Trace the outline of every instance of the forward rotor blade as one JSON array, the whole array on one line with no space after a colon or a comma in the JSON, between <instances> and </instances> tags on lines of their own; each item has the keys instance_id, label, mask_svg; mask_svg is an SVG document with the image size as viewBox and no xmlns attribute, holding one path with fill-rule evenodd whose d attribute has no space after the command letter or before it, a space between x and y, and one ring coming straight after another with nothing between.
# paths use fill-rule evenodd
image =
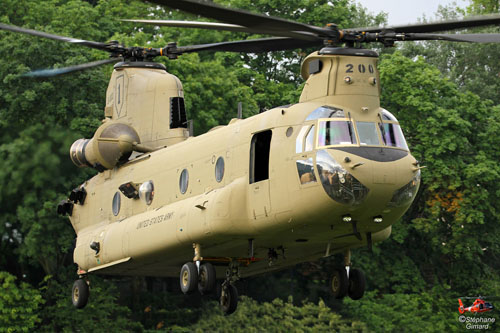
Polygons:
<instances>
[{"instance_id":1,"label":"forward rotor blade","mask_svg":"<svg viewBox=\"0 0 500 333\"><path fill-rule=\"evenodd\" d=\"M391 31L405 33L426 33L459 29L477 27L500 24L500 15L486 15L482 16L478 16L454 20L416 24L400 26L377 27L361 28L351 28L345 30L357 31L372 32Z\"/></svg>"},{"instance_id":2,"label":"forward rotor blade","mask_svg":"<svg viewBox=\"0 0 500 333\"><path fill-rule=\"evenodd\" d=\"M151 2L205 17L215 19L224 22L243 26L273 35L287 36L299 39L303 39L301 32L306 32L311 33L317 36L328 37L336 37L336 30L327 29L270 16L248 12L243 10L223 7L208 1L194 0L147 0Z\"/></svg>"},{"instance_id":3,"label":"forward rotor blade","mask_svg":"<svg viewBox=\"0 0 500 333\"><path fill-rule=\"evenodd\" d=\"M288 38L274 37L276 38L268 38L247 40L217 43L196 45L184 46L178 47L174 50L169 52L176 54L203 51L219 51L240 52L255 53L286 50L299 48L303 48L321 45L323 44L321 40L315 41L307 41Z\"/></svg>"},{"instance_id":4,"label":"forward rotor blade","mask_svg":"<svg viewBox=\"0 0 500 333\"><path fill-rule=\"evenodd\" d=\"M192 21L165 20L154 20L132 19L122 19L121 21L140 23L159 26L179 27L188 28L195 28L217 30L222 30L240 32L245 32L254 33L257 31L240 25L223 23Z\"/></svg>"},{"instance_id":5,"label":"forward rotor blade","mask_svg":"<svg viewBox=\"0 0 500 333\"><path fill-rule=\"evenodd\" d=\"M83 40L52 34L30 29L10 25L2 24L0 22L0 29L32 35L39 37L61 41L77 44L85 46L96 49L108 51L109 49L109 45L105 43Z\"/></svg>"},{"instance_id":6,"label":"forward rotor blade","mask_svg":"<svg viewBox=\"0 0 500 333\"><path fill-rule=\"evenodd\" d=\"M271 29L266 29L250 28L240 25L224 23L205 22L195 21L160 20L143 20L123 19L122 21L147 24L151 25L176 27L191 28L232 31L259 34L268 34L277 36L288 37L299 39L315 41L321 39L314 34L305 32L275 31Z\"/></svg>"},{"instance_id":7,"label":"forward rotor blade","mask_svg":"<svg viewBox=\"0 0 500 333\"><path fill-rule=\"evenodd\" d=\"M112 59L101 60L83 64L72 66L61 68L49 69L45 69L32 71L22 75L22 76L27 77L51 77L55 76L88 69L111 63L115 63L124 60L121 58L110 58Z\"/></svg>"},{"instance_id":8,"label":"forward rotor blade","mask_svg":"<svg viewBox=\"0 0 500 333\"><path fill-rule=\"evenodd\" d=\"M459 42L485 43L500 43L500 34L407 34L405 40L415 40L413 41L422 40L439 40Z\"/></svg>"}]
</instances>

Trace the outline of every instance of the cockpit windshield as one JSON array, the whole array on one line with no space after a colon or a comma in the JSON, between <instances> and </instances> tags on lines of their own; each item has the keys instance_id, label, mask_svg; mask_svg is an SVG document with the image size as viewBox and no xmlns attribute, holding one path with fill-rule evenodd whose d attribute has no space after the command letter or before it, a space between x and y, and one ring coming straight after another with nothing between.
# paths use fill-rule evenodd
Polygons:
<instances>
[{"instance_id":1,"label":"cockpit windshield","mask_svg":"<svg viewBox=\"0 0 500 333\"><path fill-rule=\"evenodd\" d=\"M341 145L345 145L356 144L357 142L354 130L351 121L320 121L319 126L318 146Z\"/></svg>"},{"instance_id":2,"label":"cockpit windshield","mask_svg":"<svg viewBox=\"0 0 500 333\"><path fill-rule=\"evenodd\" d=\"M402 148L408 151L408 147L402 131L400 126L397 122L397 120L391 113L386 110L382 110L381 115L382 113L382 123L379 123L379 127L381 132L384 143L387 146Z\"/></svg>"},{"instance_id":3,"label":"cockpit windshield","mask_svg":"<svg viewBox=\"0 0 500 333\"><path fill-rule=\"evenodd\" d=\"M316 120L317 132L317 144L318 148L338 145L380 146L385 146L405 149L409 150L400 126L397 120L391 113L386 110L382 109L378 117L378 121L356 121L356 119L351 119L351 114L335 107L323 106L313 111L305 121ZM297 139L297 143L302 147L306 129L306 125L301 129L301 134ZM311 151L311 136L312 130L309 130L305 144ZM309 128L315 129L314 125Z\"/></svg>"},{"instance_id":4,"label":"cockpit windshield","mask_svg":"<svg viewBox=\"0 0 500 333\"><path fill-rule=\"evenodd\" d=\"M380 141L378 132L376 126L377 125L373 122L356 122L356 125L361 145L380 145Z\"/></svg>"}]
</instances>

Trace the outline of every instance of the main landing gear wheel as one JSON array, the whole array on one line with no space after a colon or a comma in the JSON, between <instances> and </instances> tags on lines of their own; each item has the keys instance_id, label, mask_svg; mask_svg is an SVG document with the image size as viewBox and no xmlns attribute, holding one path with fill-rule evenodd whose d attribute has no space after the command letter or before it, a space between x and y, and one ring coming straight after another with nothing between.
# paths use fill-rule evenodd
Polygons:
<instances>
[{"instance_id":1,"label":"main landing gear wheel","mask_svg":"<svg viewBox=\"0 0 500 333\"><path fill-rule=\"evenodd\" d=\"M196 288L198 284L198 271L196 266L193 262L188 262L182 266L180 274L180 286L183 293L186 294L193 292Z\"/></svg>"},{"instance_id":2,"label":"main landing gear wheel","mask_svg":"<svg viewBox=\"0 0 500 333\"><path fill-rule=\"evenodd\" d=\"M332 292L335 298L340 299L346 296L348 292L349 282L346 269L343 266L342 268L336 269L333 274L331 281L331 286Z\"/></svg>"},{"instance_id":3,"label":"main landing gear wheel","mask_svg":"<svg viewBox=\"0 0 500 333\"><path fill-rule=\"evenodd\" d=\"M74 282L72 289L72 302L74 306L78 309L81 309L85 307L88 301L89 295L89 287L86 281L82 279L79 279Z\"/></svg>"},{"instance_id":4,"label":"main landing gear wheel","mask_svg":"<svg viewBox=\"0 0 500 333\"><path fill-rule=\"evenodd\" d=\"M236 309L237 308L238 300L238 293L237 289L234 285L227 283L223 283L221 292L220 303L221 308L226 315L232 314Z\"/></svg>"},{"instance_id":5,"label":"main landing gear wheel","mask_svg":"<svg viewBox=\"0 0 500 333\"><path fill-rule=\"evenodd\" d=\"M364 273L360 270L358 269L350 269L349 276L349 281L348 294L351 299L356 300L357 300L363 297L366 285L366 281Z\"/></svg>"},{"instance_id":6,"label":"main landing gear wheel","mask_svg":"<svg viewBox=\"0 0 500 333\"><path fill-rule=\"evenodd\" d=\"M205 263L200 266L198 284L198 288L199 292L203 295L211 293L215 289L216 283L216 272L214 266L210 263Z\"/></svg>"}]
</instances>

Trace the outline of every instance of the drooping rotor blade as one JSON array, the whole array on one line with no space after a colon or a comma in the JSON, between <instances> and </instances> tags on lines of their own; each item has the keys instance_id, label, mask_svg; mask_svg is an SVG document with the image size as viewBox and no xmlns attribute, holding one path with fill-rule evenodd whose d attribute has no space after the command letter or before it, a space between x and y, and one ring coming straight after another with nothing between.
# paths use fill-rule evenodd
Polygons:
<instances>
[{"instance_id":1,"label":"drooping rotor blade","mask_svg":"<svg viewBox=\"0 0 500 333\"><path fill-rule=\"evenodd\" d=\"M220 23L209 22L193 21L166 20L154 20L132 19L123 19L120 21L149 24L149 25L164 26L174 27L193 28L207 29L218 30L224 30L229 31L242 32L255 33L255 30L239 25L234 24Z\"/></svg>"},{"instance_id":2,"label":"drooping rotor blade","mask_svg":"<svg viewBox=\"0 0 500 333\"><path fill-rule=\"evenodd\" d=\"M276 31L269 29L250 28L240 25L224 23L205 22L195 21L162 20L152 20L130 19L123 19L123 21L160 26L180 27L187 28L195 28L217 30L221 30L259 34L268 34L276 36L288 37L292 38L315 41L320 39L317 35L307 32Z\"/></svg>"},{"instance_id":3,"label":"drooping rotor blade","mask_svg":"<svg viewBox=\"0 0 500 333\"><path fill-rule=\"evenodd\" d=\"M391 46L398 41L413 41L436 40L458 42L485 43L500 43L500 34L438 34L416 33L396 33L392 31L383 31L379 33L353 32L351 31L344 35L344 38L350 38L350 40L357 40L361 42L380 42L387 46Z\"/></svg>"},{"instance_id":4,"label":"drooping rotor blade","mask_svg":"<svg viewBox=\"0 0 500 333\"><path fill-rule=\"evenodd\" d=\"M433 22L399 26L378 27L358 28L351 28L345 30L355 31L372 32L391 31L405 33L426 33L459 29L477 27L500 24L500 15L486 15L482 16L478 16L454 20L450 20L438 22Z\"/></svg>"},{"instance_id":5,"label":"drooping rotor blade","mask_svg":"<svg viewBox=\"0 0 500 333\"><path fill-rule=\"evenodd\" d=\"M115 63L120 61L124 59L118 58L110 58L112 59L101 60L83 64L72 66L62 68L46 69L32 71L22 75L22 76L27 77L36 77L34 78L43 77L51 77L55 76L83 70L92 68L111 63Z\"/></svg>"},{"instance_id":6,"label":"drooping rotor blade","mask_svg":"<svg viewBox=\"0 0 500 333\"><path fill-rule=\"evenodd\" d=\"M178 54L202 51L222 51L237 52L258 53L263 52L287 50L291 49L304 48L315 46L322 46L322 40L313 41L297 40L297 39L281 37L275 37L273 38L268 38L245 40L197 45L183 46L177 47L168 51L171 54Z\"/></svg>"},{"instance_id":7,"label":"drooping rotor blade","mask_svg":"<svg viewBox=\"0 0 500 333\"><path fill-rule=\"evenodd\" d=\"M30 29L10 25L2 24L0 22L0 29L5 30L27 34L33 35L39 37L61 41L72 43L96 49L108 51L109 49L109 44L105 43L84 40L52 34Z\"/></svg>"},{"instance_id":8,"label":"drooping rotor blade","mask_svg":"<svg viewBox=\"0 0 500 333\"><path fill-rule=\"evenodd\" d=\"M421 34L418 33L414 34L406 34L405 40L413 40L415 41L420 40L439 40L461 42L484 43L500 43L500 34Z\"/></svg>"},{"instance_id":9,"label":"drooping rotor blade","mask_svg":"<svg viewBox=\"0 0 500 333\"><path fill-rule=\"evenodd\" d=\"M148 1L186 12L221 21L222 22L244 26L252 29L256 29L267 34L304 39L300 36L302 32L308 32L320 37L337 37L338 30L334 29L322 28L311 25L300 23L266 15L258 14L238 9L226 8L209 1L193 0L148 0ZM310 40L308 33L305 37ZM291 33L295 33L292 37Z\"/></svg>"}]
</instances>

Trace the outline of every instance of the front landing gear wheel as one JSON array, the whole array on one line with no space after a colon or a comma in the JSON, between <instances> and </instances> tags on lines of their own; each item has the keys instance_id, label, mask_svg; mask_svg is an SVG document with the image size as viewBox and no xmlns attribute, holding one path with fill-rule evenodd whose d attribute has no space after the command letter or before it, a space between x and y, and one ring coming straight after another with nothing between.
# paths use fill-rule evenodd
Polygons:
<instances>
[{"instance_id":1,"label":"front landing gear wheel","mask_svg":"<svg viewBox=\"0 0 500 333\"><path fill-rule=\"evenodd\" d=\"M335 298L340 299L346 296L348 292L349 282L349 281L346 270L343 266L342 268L336 269L333 274L331 281L331 286L332 292Z\"/></svg>"},{"instance_id":2,"label":"front landing gear wheel","mask_svg":"<svg viewBox=\"0 0 500 333\"><path fill-rule=\"evenodd\" d=\"M86 281L82 279L79 279L74 282L72 290L72 302L74 306L78 309L81 309L85 307L88 301L89 295L89 287Z\"/></svg>"},{"instance_id":3,"label":"front landing gear wheel","mask_svg":"<svg viewBox=\"0 0 500 333\"><path fill-rule=\"evenodd\" d=\"M236 310L238 302L238 293L236 287L233 285L224 283L222 287L220 302L221 307L224 313L227 315L231 314Z\"/></svg>"},{"instance_id":4,"label":"front landing gear wheel","mask_svg":"<svg viewBox=\"0 0 500 333\"><path fill-rule=\"evenodd\" d=\"M364 273L360 270L358 269L350 269L349 276L349 281L348 294L351 299L356 300L357 300L363 297L366 285L366 281Z\"/></svg>"},{"instance_id":5,"label":"front landing gear wheel","mask_svg":"<svg viewBox=\"0 0 500 333\"><path fill-rule=\"evenodd\" d=\"M193 292L196 288L198 283L198 273L196 265L192 262L188 262L182 266L180 274L180 286L183 293L186 294Z\"/></svg>"},{"instance_id":6,"label":"front landing gear wheel","mask_svg":"<svg viewBox=\"0 0 500 333\"><path fill-rule=\"evenodd\" d=\"M215 289L216 281L216 272L214 266L210 263L205 263L200 266L199 276L198 287L199 292L203 295L207 294L211 292Z\"/></svg>"}]
</instances>

